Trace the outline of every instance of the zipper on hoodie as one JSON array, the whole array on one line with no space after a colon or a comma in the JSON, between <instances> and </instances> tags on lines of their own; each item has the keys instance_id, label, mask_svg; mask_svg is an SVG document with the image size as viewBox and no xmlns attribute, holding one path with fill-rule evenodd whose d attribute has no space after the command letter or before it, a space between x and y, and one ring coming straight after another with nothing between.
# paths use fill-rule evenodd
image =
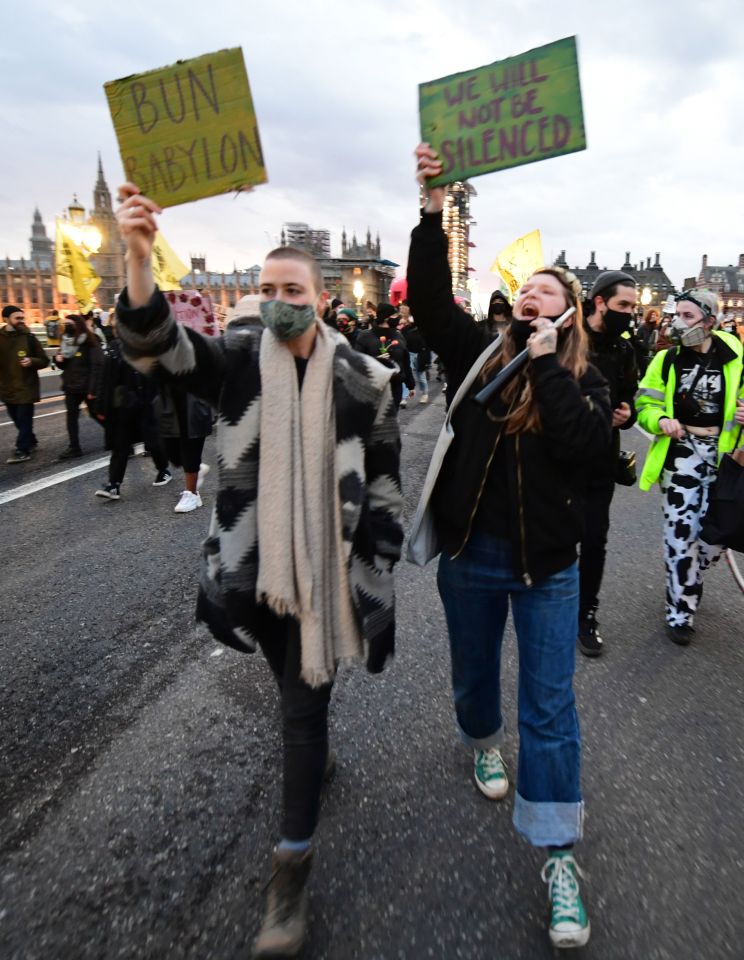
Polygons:
<instances>
[{"instance_id":1,"label":"zipper on hoodie","mask_svg":"<svg viewBox=\"0 0 744 960\"><path fill-rule=\"evenodd\" d=\"M530 587L534 584L528 570L527 563L526 538L524 516L522 468L520 450L520 437L518 432L515 437L515 442L517 466L518 498L520 529L520 541L523 570L522 578L525 584Z\"/></svg>"}]
</instances>

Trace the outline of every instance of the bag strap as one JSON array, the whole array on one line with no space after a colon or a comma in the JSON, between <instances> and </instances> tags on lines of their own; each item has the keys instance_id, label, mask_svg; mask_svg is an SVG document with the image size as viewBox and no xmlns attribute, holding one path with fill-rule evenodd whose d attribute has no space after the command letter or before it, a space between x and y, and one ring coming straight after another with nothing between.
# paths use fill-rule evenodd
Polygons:
<instances>
[{"instance_id":1,"label":"bag strap","mask_svg":"<svg viewBox=\"0 0 744 960\"><path fill-rule=\"evenodd\" d=\"M450 421L454 411L463 398L467 394L486 362L495 352L502 342L502 338L499 334L481 353L477 358L461 383L448 409L447 414L446 421Z\"/></svg>"},{"instance_id":2,"label":"bag strap","mask_svg":"<svg viewBox=\"0 0 744 960\"><path fill-rule=\"evenodd\" d=\"M671 347L666 350L662 366L662 378L665 384L668 378L671 367L674 362L676 351L676 347Z\"/></svg>"}]
</instances>

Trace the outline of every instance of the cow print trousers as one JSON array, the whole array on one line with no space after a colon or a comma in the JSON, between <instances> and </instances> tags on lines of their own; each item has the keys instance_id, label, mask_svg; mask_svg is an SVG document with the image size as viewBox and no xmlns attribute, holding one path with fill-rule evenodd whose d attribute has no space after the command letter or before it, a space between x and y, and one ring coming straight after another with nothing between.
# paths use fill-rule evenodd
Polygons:
<instances>
[{"instance_id":1,"label":"cow print trousers","mask_svg":"<svg viewBox=\"0 0 744 960\"><path fill-rule=\"evenodd\" d=\"M661 487L664 497L664 552L666 572L666 621L671 626L691 625L702 594L702 573L720 557L723 547L709 545L699 539L701 523L707 509L709 487L716 477L718 437L691 437L687 434L682 441L672 441L661 479Z\"/></svg>"}]
</instances>

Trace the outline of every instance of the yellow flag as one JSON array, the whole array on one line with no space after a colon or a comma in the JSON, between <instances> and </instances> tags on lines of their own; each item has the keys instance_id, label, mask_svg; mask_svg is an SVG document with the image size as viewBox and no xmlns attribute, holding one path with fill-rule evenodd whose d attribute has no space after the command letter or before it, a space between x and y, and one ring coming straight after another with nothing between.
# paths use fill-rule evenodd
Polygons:
<instances>
[{"instance_id":1,"label":"yellow flag","mask_svg":"<svg viewBox=\"0 0 744 960\"><path fill-rule=\"evenodd\" d=\"M100 284L101 279L93 268L82 246L77 242L74 225L58 219L56 223L55 268L58 290L62 293L67 293L76 297L79 312L84 313L91 311L95 305L93 294Z\"/></svg>"},{"instance_id":2,"label":"yellow flag","mask_svg":"<svg viewBox=\"0 0 744 960\"><path fill-rule=\"evenodd\" d=\"M189 268L181 261L160 232L157 232L153 246L152 257L152 268L154 280L160 289L164 291L181 289L180 281L190 272Z\"/></svg>"},{"instance_id":3,"label":"yellow flag","mask_svg":"<svg viewBox=\"0 0 744 960\"><path fill-rule=\"evenodd\" d=\"M503 249L499 254L491 267L491 272L499 273L508 287L512 302L526 279L536 271L544 266L544 261L540 234L540 230L534 230L518 239Z\"/></svg>"}]
</instances>

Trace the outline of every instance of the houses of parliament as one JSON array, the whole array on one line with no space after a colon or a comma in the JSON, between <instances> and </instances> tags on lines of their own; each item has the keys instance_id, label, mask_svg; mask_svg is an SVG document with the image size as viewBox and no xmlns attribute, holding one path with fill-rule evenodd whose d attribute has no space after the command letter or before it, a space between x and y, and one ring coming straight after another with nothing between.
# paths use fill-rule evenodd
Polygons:
<instances>
[{"instance_id":1,"label":"houses of parliament","mask_svg":"<svg viewBox=\"0 0 744 960\"><path fill-rule=\"evenodd\" d=\"M41 323L56 308L63 316L77 310L75 296L62 293L57 288L54 259L54 242L48 235L39 208L34 211L31 229L30 257L0 261L0 302L21 306L29 323ZM84 207L75 197L63 216L72 222L96 227L101 235L100 251L89 259L102 281L94 294L97 305L104 310L112 309L118 292L125 286L124 247L118 229L111 197L99 155L96 181L93 192L93 204L87 217ZM368 229L367 243L348 242L344 232L341 259L330 258L328 250L310 252L320 253L320 261L327 287L333 296L345 296L348 303L353 303L352 285L358 278L364 281L365 297L376 302L387 299L396 264L381 258L379 240L372 242ZM190 273L181 281L183 288L208 294L218 314L222 316L245 294L258 292L259 265L224 273L208 271L204 254L190 257ZM303 238L291 236L288 242L306 248Z\"/></svg>"}]
</instances>

